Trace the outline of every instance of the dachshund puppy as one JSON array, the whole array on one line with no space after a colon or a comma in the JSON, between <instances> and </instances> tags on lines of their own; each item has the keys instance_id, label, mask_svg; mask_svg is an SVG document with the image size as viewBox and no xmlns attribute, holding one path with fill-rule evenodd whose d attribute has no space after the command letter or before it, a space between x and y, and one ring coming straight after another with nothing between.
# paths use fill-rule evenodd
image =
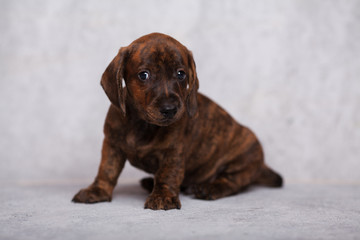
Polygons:
<instances>
[{"instance_id":1,"label":"dachshund puppy","mask_svg":"<svg viewBox=\"0 0 360 240\"><path fill-rule=\"evenodd\" d=\"M225 111L210 99L198 92L199 85L192 53L178 41L164 34L154 33L139 38L128 46L121 49L102 75L101 84L111 103L105 122L101 162L97 176L92 184L75 195L72 201L82 203L93 203L111 200L113 191L126 160L136 167L154 175L154 178L146 178L141 181L142 186L150 192L144 207L155 210L180 209L179 191L183 191L200 199L214 200L237 193L252 184L260 184L273 187L282 187L282 177L265 165L262 148L255 135L246 127L239 124Z\"/></svg>"}]
</instances>

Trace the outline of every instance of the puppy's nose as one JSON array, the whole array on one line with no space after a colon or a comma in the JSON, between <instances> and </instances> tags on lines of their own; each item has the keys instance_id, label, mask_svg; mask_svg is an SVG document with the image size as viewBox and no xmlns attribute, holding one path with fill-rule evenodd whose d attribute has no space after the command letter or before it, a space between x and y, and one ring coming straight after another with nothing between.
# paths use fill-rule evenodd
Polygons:
<instances>
[{"instance_id":1,"label":"puppy's nose","mask_svg":"<svg viewBox=\"0 0 360 240\"><path fill-rule=\"evenodd\" d=\"M172 119L174 117L177 112L177 106L173 104L166 104L162 105L162 106L160 110L160 112L165 118Z\"/></svg>"}]
</instances>

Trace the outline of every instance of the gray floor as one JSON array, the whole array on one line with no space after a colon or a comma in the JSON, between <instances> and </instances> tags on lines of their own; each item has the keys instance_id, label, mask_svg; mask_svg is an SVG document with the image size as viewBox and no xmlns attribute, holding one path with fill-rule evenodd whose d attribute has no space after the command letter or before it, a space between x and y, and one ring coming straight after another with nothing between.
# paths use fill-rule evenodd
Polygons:
<instances>
[{"instance_id":1,"label":"gray floor","mask_svg":"<svg viewBox=\"0 0 360 240\"><path fill-rule=\"evenodd\" d=\"M0 203L0 240L13 239L62 239L184 239L334 239L360 239L360 185L355 184L351 185L289 184L281 189L253 188L242 194L215 201L204 201L181 195L182 210L160 211L144 210L143 205L147 194L140 187L136 181L120 181L119 185L115 191L112 202L92 205L74 204L69 201L82 185L78 184L29 184L13 186L1 186Z\"/></svg>"}]
</instances>

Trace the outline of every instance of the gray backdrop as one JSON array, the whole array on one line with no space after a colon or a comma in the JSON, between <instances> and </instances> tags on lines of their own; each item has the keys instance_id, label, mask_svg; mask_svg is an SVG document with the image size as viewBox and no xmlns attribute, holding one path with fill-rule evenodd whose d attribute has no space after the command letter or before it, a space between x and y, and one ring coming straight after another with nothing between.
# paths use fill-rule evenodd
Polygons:
<instances>
[{"instance_id":1,"label":"gray backdrop","mask_svg":"<svg viewBox=\"0 0 360 240\"><path fill-rule=\"evenodd\" d=\"M46 180L50 182L73 181L89 182L96 174L100 156L103 123L109 103L99 84L101 75L120 47L127 45L140 36L153 32L162 32L173 36L193 51L200 81L200 91L220 104L237 120L253 129L263 143L268 163L284 175L288 182L311 181L342 182L360 182L360 1L302 1L275 1L263 0L257 1L167 0L151 1L129 0L98 1L56 0L44 1L0 0L0 115L0 179L2 183ZM139 177L142 173L127 165L123 177Z\"/></svg>"}]
</instances>

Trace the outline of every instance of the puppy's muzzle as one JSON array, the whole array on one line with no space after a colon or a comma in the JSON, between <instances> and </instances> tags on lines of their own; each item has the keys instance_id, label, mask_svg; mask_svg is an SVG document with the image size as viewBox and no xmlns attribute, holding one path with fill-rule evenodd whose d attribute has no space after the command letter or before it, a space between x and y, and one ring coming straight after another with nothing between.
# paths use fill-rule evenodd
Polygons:
<instances>
[{"instance_id":1,"label":"puppy's muzzle","mask_svg":"<svg viewBox=\"0 0 360 240\"><path fill-rule=\"evenodd\" d=\"M181 109L183 105L180 98L175 94L171 94L167 96L163 95L156 100L156 105L155 105L158 112L158 115L161 119L161 121L172 121L177 120L179 116L183 110Z\"/></svg>"},{"instance_id":2,"label":"puppy's muzzle","mask_svg":"<svg viewBox=\"0 0 360 240\"><path fill-rule=\"evenodd\" d=\"M176 114L178 110L178 106L177 108L176 104L164 102L160 107L160 112L163 116L164 118L168 119L172 119Z\"/></svg>"}]
</instances>

